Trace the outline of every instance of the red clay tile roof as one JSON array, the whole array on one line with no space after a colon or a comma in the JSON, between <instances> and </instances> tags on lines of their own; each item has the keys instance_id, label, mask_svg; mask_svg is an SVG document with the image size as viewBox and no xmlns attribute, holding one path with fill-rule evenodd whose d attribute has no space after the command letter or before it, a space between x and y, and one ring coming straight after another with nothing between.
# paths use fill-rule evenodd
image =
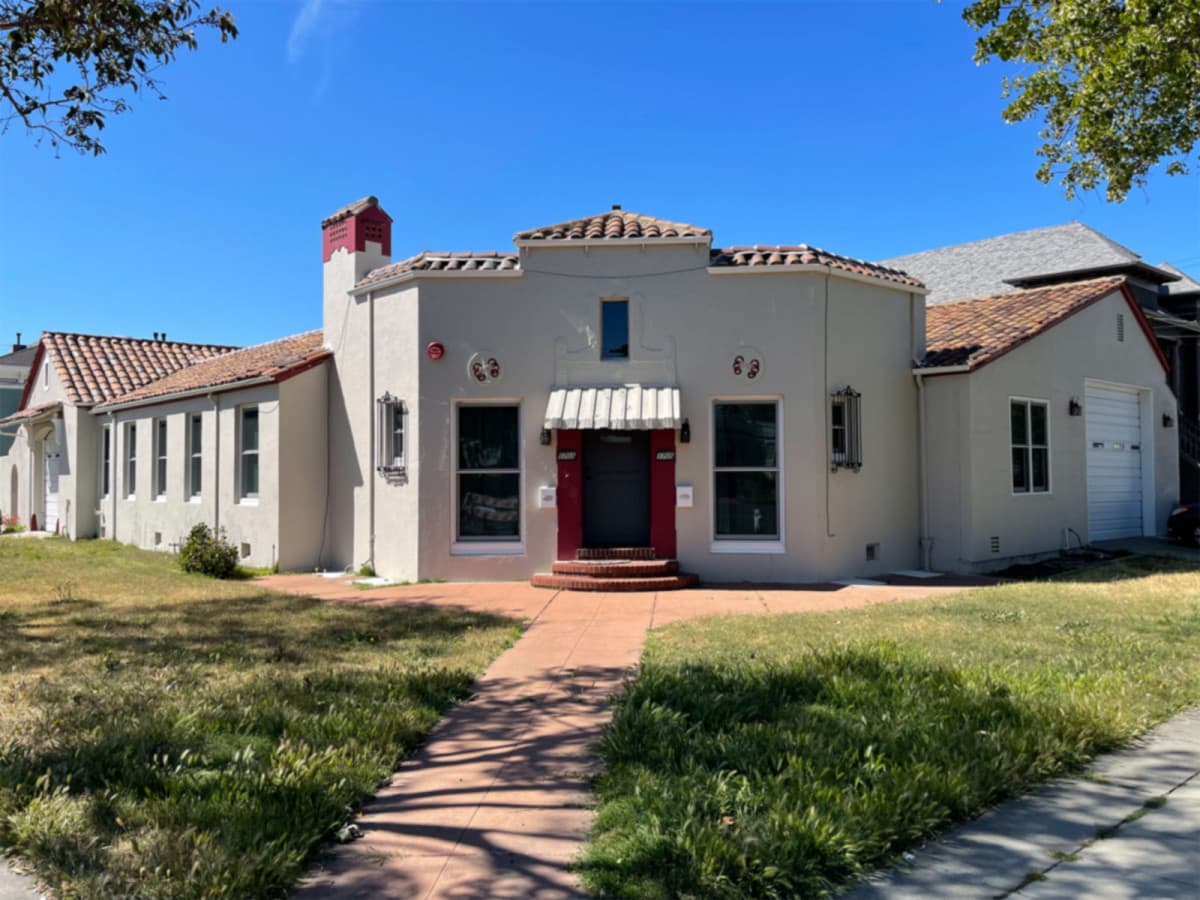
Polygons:
<instances>
[{"instance_id":1,"label":"red clay tile roof","mask_svg":"<svg viewBox=\"0 0 1200 900\"><path fill-rule=\"evenodd\" d=\"M323 345L323 334L321 330L315 330L238 350L201 362L123 395L114 398L99 408L116 406L212 388L217 388L248 380L261 378L279 382L285 376L312 366L332 355Z\"/></svg>"},{"instance_id":2,"label":"red clay tile roof","mask_svg":"<svg viewBox=\"0 0 1200 900\"><path fill-rule=\"evenodd\" d=\"M0 420L0 424L9 424L34 418L41 414L48 413L57 409L62 406L61 402L55 401L21 409Z\"/></svg>"},{"instance_id":3,"label":"red clay tile roof","mask_svg":"<svg viewBox=\"0 0 1200 900\"><path fill-rule=\"evenodd\" d=\"M444 252L424 251L414 256L373 270L357 282L356 288L380 282L389 278L409 272L422 271L455 271L459 272L478 271L511 271L519 269L519 258L515 253L483 252Z\"/></svg>"},{"instance_id":4,"label":"red clay tile roof","mask_svg":"<svg viewBox=\"0 0 1200 900\"><path fill-rule=\"evenodd\" d=\"M702 238L711 237L710 230L696 226L623 211L618 206L609 211L598 215L579 218L556 224L519 232L514 237L515 241L619 240L623 239L638 240L668 238Z\"/></svg>"},{"instance_id":5,"label":"red clay tile roof","mask_svg":"<svg viewBox=\"0 0 1200 900\"><path fill-rule=\"evenodd\" d=\"M131 338L48 332L41 336L41 345L50 357L71 404L87 406L108 401L203 360L229 352L235 348L227 346L194 344Z\"/></svg>"},{"instance_id":6,"label":"red clay tile roof","mask_svg":"<svg viewBox=\"0 0 1200 900\"><path fill-rule=\"evenodd\" d=\"M336 211L328 217L322 220L322 229L334 223L350 217L359 213L370 207L378 207L378 199L374 196L367 196L343 207Z\"/></svg>"},{"instance_id":7,"label":"red clay tile roof","mask_svg":"<svg viewBox=\"0 0 1200 900\"><path fill-rule=\"evenodd\" d=\"M789 246L738 246L721 249L716 247L710 251L710 267L740 267L751 268L815 264L916 287L924 287L923 282L901 271L858 259L843 256L802 244Z\"/></svg>"},{"instance_id":8,"label":"red clay tile roof","mask_svg":"<svg viewBox=\"0 0 1200 900\"><path fill-rule=\"evenodd\" d=\"M1082 281L1008 292L1002 294L930 305L926 312L927 352L923 367L968 366L973 370L999 357L1093 303L1121 289L1125 278L1112 276Z\"/></svg>"}]
</instances>

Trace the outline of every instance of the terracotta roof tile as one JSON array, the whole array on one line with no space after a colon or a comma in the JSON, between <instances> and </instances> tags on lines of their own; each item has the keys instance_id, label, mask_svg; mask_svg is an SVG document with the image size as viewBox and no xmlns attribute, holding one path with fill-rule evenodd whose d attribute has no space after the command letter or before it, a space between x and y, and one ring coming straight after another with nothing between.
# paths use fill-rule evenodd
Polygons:
<instances>
[{"instance_id":1,"label":"terracotta roof tile","mask_svg":"<svg viewBox=\"0 0 1200 900\"><path fill-rule=\"evenodd\" d=\"M836 254L802 244L779 246L738 246L721 249L716 247L710 251L710 267L720 267L749 268L815 264L916 287L925 287L921 281L899 270L857 259Z\"/></svg>"},{"instance_id":2,"label":"terracotta roof tile","mask_svg":"<svg viewBox=\"0 0 1200 900\"><path fill-rule=\"evenodd\" d=\"M1123 277L1106 277L1043 287L1012 291L997 295L941 303L927 307L926 317L927 352L923 367L968 366L973 370L997 358L1089 305L1117 291L1124 283Z\"/></svg>"},{"instance_id":3,"label":"terracotta roof tile","mask_svg":"<svg viewBox=\"0 0 1200 900\"><path fill-rule=\"evenodd\" d=\"M108 407L211 388L218 388L247 380L260 378L279 380L286 375L319 363L332 354L324 347L322 330L315 330L227 353L201 362L110 400L103 406Z\"/></svg>"},{"instance_id":4,"label":"terracotta roof tile","mask_svg":"<svg viewBox=\"0 0 1200 900\"><path fill-rule=\"evenodd\" d=\"M322 228L361 212L370 207L378 207L378 199L374 196L368 196L342 207L329 216L322 220Z\"/></svg>"},{"instance_id":5,"label":"terracotta roof tile","mask_svg":"<svg viewBox=\"0 0 1200 900\"><path fill-rule=\"evenodd\" d=\"M132 338L48 332L42 335L41 342L64 387L68 401L73 404L86 406L105 402L205 359L229 352L234 347L215 345L205 345Z\"/></svg>"},{"instance_id":6,"label":"terracotta roof tile","mask_svg":"<svg viewBox=\"0 0 1200 900\"><path fill-rule=\"evenodd\" d=\"M710 230L693 225L675 222L621 210L618 206L610 211L597 215L580 218L516 233L514 241L639 240L671 238L711 238Z\"/></svg>"},{"instance_id":7,"label":"terracotta roof tile","mask_svg":"<svg viewBox=\"0 0 1200 900\"><path fill-rule=\"evenodd\" d=\"M519 258L515 253L485 252L444 252L424 251L416 255L371 271L357 283L357 287L368 286L408 272L425 271L454 271L459 272L482 271L514 271L519 269Z\"/></svg>"},{"instance_id":8,"label":"terracotta roof tile","mask_svg":"<svg viewBox=\"0 0 1200 900\"><path fill-rule=\"evenodd\" d=\"M23 408L0 420L0 424L9 424L34 418L42 414L51 412L58 409L62 406L61 402L56 401Z\"/></svg>"}]
</instances>

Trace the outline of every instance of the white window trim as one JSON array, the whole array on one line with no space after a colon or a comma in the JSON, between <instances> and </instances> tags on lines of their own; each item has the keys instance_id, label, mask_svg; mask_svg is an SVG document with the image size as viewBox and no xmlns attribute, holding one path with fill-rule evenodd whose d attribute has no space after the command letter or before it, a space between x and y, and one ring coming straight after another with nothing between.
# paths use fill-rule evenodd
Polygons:
<instances>
[{"instance_id":1,"label":"white window trim","mask_svg":"<svg viewBox=\"0 0 1200 900\"><path fill-rule=\"evenodd\" d=\"M1039 497L1053 497L1054 482L1052 436L1052 423L1050 403L1047 399L1014 395L1008 398L1007 410L1009 437L1007 445L1008 477L1010 496L1018 498ZM1012 432L1011 407L1013 402L1043 405L1046 409L1047 491L1033 491L1032 453L1030 453L1029 468L1029 477L1030 491L1017 491L1012 484L1011 459L1011 451L1016 448ZM1027 413L1028 440L1032 442L1032 431L1031 414ZM1035 446L1031 443L1025 443L1025 447L1030 450Z\"/></svg>"},{"instance_id":2,"label":"white window trim","mask_svg":"<svg viewBox=\"0 0 1200 900\"><path fill-rule=\"evenodd\" d=\"M524 405L519 397L500 398L465 398L451 402L450 444L452 456L450 486L450 556L523 556L526 552L526 513L528 505L525 495L525 460ZM458 486L459 482L458 455L458 432L459 410L465 406L513 406L517 408L518 426L518 494L519 500L518 539L505 541L487 540L461 540L458 535Z\"/></svg>"},{"instance_id":3,"label":"white window trim","mask_svg":"<svg viewBox=\"0 0 1200 900\"><path fill-rule=\"evenodd\" d=\"M709 498L708 502L710 554L776 555L786 554L786 494L784 452L786 446L783 395L748 394L744 395L713 395L708 400L708 435L709 453L707 479ZM778 519L779 534L777 538L755 539L733 538L716 538L715 451L715 408L718 403L758 403L775 402L777 417L777 427Z\"/></svg>"},{"instance_id":4,"label":"white window trim","mask_svg":"<svg viewBox=\"0 0 1200 900\"><path fill-rule=\"evenodd\" d=\"M407 454L409 439L409 413L405 401L386 393L377 400L377 420L376 427L378 433L376 467L377 473L399 475L406 473L407 467ZM401 416L401 446L397 454L395 445L395 430L393 426L393 416L397 410Z\"/></svg>"},{"instance_id":5,"label":"white window trim","mask_svg":"<svg viewBox=\"0 0 1200 900\"><path fill-rule=\"evenodd\" d=\"M235 484L237 500L237 504L245 506L257 506L261 494L262 480L261 450L263 430L263 417L260 404L255 402L240 405L236 407L236 480ZM258 463L259 490L253 494L247 494L243 492L243 482L244 464L247 453L243 446L243 428L245 412L251 409L257 410L258 416L258 445L253 453Z\"/></svg>"},{"instance_id":6,"label":"white window trim","mask_svg":"<svg viewBox=\"0 0 1200 900\"><path fill-rule=\"evenodd\" d=\"M137 421L124 421L122 429L122 444L121 467L122 481L121 488L124 499L131 501L136 500L136 493L138 470L137 461ZM129 490L129 477L131 470L131 463L134 476L134 490Z\"/></svg>"},{"instance_id":7,"label":"white window trim","mask_svg":"<svg viewBox=\"0 0 1200 900\"><path fill-rule=\"evenodd\" d=\"M167 496L167 486L166 482L169 478L169 462L166 445L169 441L169 435L164 433L160 436L160 424L165 430L169 428L166 416L151 418L151 430L153 450L152 459L153 498L155 502L166 502ZM164 463L162 470L162 483L159 483L160 471L160 459Z\"/></svg>"},{"instance_id":8,"label":"white window trim","mask_svg":"<svg viewBox=\"0 0 1200 900\"><path fill-rule=\"evenodd\" d=\"M99 446L99 468L98 495L100 499L105 500L111 497L113 486L113 475L112 470L113 452L115 448L115 438L111 424L103 424ZM108 459L105 458L105 439L106 435L108 439Z\"/></svg>"},{"instance_id":9,"label":"white window trim","mask_svg":"<svg viewBox=\"0 0 1200 900\"><path fill-rule=\"evenodd\" d=\"M185 486L186 498L187 502L198 503L202 501L204 477L203 468L203 427L204 417L202 413L188 413L186 420ZM201 477L201 488L198 492L193 484L192 469L192 463L197 457L200 461ZM199 452L195 452L193 448L194 430L198 419L200 424L201 444Z\"/></svg>"}]
</instances>

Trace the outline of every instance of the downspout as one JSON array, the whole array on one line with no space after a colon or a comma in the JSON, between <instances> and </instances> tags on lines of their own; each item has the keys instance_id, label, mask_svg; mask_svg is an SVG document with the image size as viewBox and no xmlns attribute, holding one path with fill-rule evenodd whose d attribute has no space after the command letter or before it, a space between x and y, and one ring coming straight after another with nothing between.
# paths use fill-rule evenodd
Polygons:
<instances>
[{"instance_id":1,"label":"downspout","mask_svg":"<svg viewBox=\"0 0 1200 900\"><path fill-rule=\"evenodd\" d=\"M825 472L825 496L826 530L828 539L836 537L832 528L831 509L831 494L832 460L830 456L831 446L831 411L829 365L829 292L830 270L827 266L824 281L824 309L823 316L824 344L823 349L824 361L824 395L822 399L825 419L824 430L827 446Z\"/></svg>"},{"instance_id":2,"label":"downspout","mask_svg":"<svg viewBox=\"0 0 1200 900\"><path fill-rule=\"evenodd\" d=\"M220 473L221 469L220 416L220 395L216 393L209 393L208 398L213 403L214 413L214 456L213 499L214 533L219 532L220 526Z\"/></svg>"},{"instance_id":3,"label":"downspout","mask_svg":"<svg viewBox=\"0 0 1200 900\"><path fill-rule=\"evenodd\" d=\"M369 394L370 412L369 419L370 423L368 453L373 457L377 452L377 421L379 417L375 388L375 326L374 291L367 293L369 324L369 360ZM369 459L367 467L369 486L369 550L368 561L372 574L376 574L375 553L376 531L376 484L377 474L374 470L374 459Z\"/></svg>"},{"instance_id":4,"label":"downspout","mask_svg":"<svg viewBox=\"0 0 1200 900\"><path fill-rule=\"evenodd\" d=\"M929 513L927 459L927 424L926 401L924 374L918 371L913 371L918 397L919 488L920 522L920 541L923 569L932 572L932 545L929 528Z\"/></svg>"},{"instance_id":5,"label":"downspout","mask_svg":"<svg viewBox=\"0 0 1200 900\"><path fill-rule=\"evenodd\" d=\"M117 451L117 441L118 433L115 412L109 411L108 416L109 442L109 498L111 509L110 519L111 523L109 538L117 541L117 530L118 492L117 479L119 455Z\"/></svg>"}]
</instances>

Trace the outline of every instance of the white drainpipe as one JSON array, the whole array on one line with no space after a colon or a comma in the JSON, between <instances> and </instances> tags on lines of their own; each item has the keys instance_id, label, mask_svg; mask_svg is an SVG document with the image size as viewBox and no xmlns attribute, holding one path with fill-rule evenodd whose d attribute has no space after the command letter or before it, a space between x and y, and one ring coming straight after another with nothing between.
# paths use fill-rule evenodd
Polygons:
<instances>
[{"instance_id":1,"label":"white drainpipe","mask_svg":"<svg viewBox=\"0 0 1200 900\"><path fill-rule=\"evenodd\" d=\"M920 528L920 540L923 568L927 571L932 571L932 544L929 526L929 508L927 458L927 418L924 374L914 370L914 377L918 394L919 462Z\"/></svg>"}]
</instances>

